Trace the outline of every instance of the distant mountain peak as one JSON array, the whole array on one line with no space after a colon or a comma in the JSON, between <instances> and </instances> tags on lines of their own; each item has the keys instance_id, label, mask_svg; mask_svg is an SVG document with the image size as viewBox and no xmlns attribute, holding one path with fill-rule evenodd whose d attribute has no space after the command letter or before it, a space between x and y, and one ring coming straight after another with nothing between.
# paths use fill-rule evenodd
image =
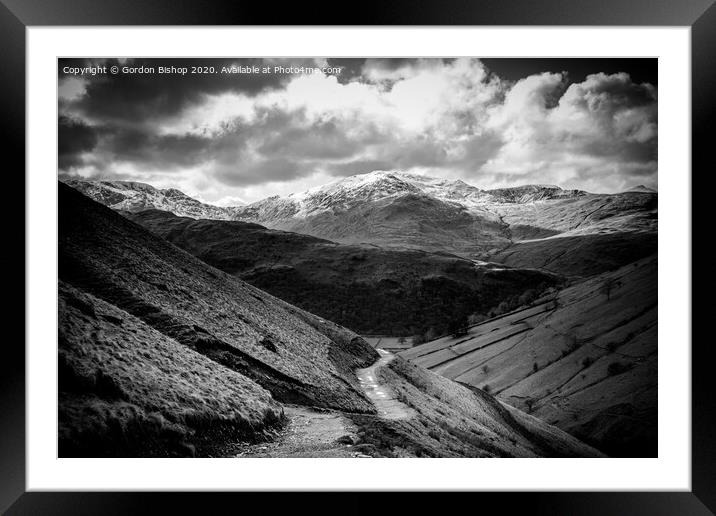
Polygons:
<instances>
[{"instance_id":1,"label":"distant mountain peak","mask_svg":"<svg viewBox=\"0 0 716 516\"><path fill-rule=\"evenodd\" d=\"M527 203L536 201L576 197L587 195L587 192L575 189L567 190L555 185L541 184L530 184L526 185L488 190L486 193L490 194L496 202L517 203Z\"/></svg>"},{"instance_id":2,"label":"distant mountain peak","mask_svg":"<svg viewBox=\"0 0 716 516\"><path fill-rule=\"evenodd\" d=\"M483 191L461 180L438 178L410 172L377 170L372 172L345 177L301 192L293 193L284 197L271 197L248 206L249 211L260 209L270 201L277 206L281 205L281 211L293 211L295 216L302 217L334 209L347 209L360 203L379 201L383 199L408 195L427 195L442 201L457 202L468 207L476 207L481 199L485 197Z\"/></svg>"},{"instance_id":3,"label":"distant mountain peak","mask_svg":"<svg viewBox=\"0 0 716 516\"><path fill-rule=\"evenodd\" d=\"M640 184L629 189L625 191L627 192L631 192L650 193L657 193L657 190L654 189L646 186L642 184Z\"/></svg>"},{"instance_id":4,"label":"distant mountain peak","mask_svg":"<svg viewBox=\"0 0 716 516\"><path fill-rule=\"evenodd\" d=\"M232 218L232 210L204 203L187 195L176 188L159 189L145 183L130 181L96 181L77 179L67 179L63 182L95 200L116 210L129 212L133 213L151 209L156 209L170 212L176 215L198 219L214 219L227 220Z\"/></svg>"}]
</instances>

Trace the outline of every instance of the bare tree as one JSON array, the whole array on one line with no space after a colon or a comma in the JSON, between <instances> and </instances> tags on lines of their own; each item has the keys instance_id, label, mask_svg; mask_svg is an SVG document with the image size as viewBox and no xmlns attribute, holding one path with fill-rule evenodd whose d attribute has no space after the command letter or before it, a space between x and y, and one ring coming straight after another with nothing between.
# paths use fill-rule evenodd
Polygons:
<instances>
[{"instance_id":1,"label":"bare tree","mask_svg":"<svg viewBox=\"0 0 716 516\"><path fill-rule=\"evenodd\" d=\"M617 285L616 279L609 277L604 280L600 291L606 295L608 302L611 298L611 294L613 290Z\"/></svg>"}]
</instances>

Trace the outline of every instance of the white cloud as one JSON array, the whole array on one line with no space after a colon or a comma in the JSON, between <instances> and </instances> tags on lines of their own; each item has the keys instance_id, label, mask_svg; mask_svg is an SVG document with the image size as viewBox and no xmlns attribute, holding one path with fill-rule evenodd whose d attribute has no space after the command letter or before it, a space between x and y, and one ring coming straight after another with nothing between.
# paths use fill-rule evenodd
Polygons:
<instances>
[{"instance_id":1,"label":"white cloud","mask_svg":"<svg viewBox=\"0 0 716 516\"><path fill-rule=\"evenodd\" d=\"M372 172L373 167L409 170L465 179L480 187L509 186L527 183L547 183L599 191L614 191L639 183L656 186L657 96L653 86L634 84L626 74L593 74L580 83L568 84L562 73L535 74L511 84L489 73L479 60L474 59L393 61L367 60L360 79L342 83L335 76L318 73L294 76L282 89L267 90L254 96L238 93L205 96L203 101L162 122L156 129L159 136L201 135L213 143L203 165L163 173L155 168L144 175L161 185L182 187L205 199L230 205L233 198L251 202L266 196L302 190L348 173ZM131 177L142 177L142 163L123 164L118 155L114 170ZM78 95L79 86L66 86L63 95Z\"/></svg>"},{"instance_id":2,"label":"white cloud","mask_svg":"<svg viewBox=\"0 0 716 516\"><path fill-rule=\"evenodd\" d=\"M504 143L497 155L482 168L485 173L516 176L514 182L524 182L534 176L536 182L545 182L603 191L615 191L632 182L629 177L651 175L654 184L657 165L655 158L657 130L656 90L648 85L636 85L624 74L609 75L601 74L590 75L582 83L572 84L559 96L563 87L563 77L559 74L540 74L518 81L507 94L504 103L493 108L487 124L502 135Z\"/></svg>"}]
</instances>

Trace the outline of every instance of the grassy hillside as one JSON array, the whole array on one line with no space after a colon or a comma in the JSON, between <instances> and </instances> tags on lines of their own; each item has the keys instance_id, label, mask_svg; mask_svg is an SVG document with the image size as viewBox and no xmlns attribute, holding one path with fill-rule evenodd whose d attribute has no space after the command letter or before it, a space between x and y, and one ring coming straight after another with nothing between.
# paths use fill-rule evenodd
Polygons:
<instances>
[{"instance_id":1,"label":"grassy hillside","mask_svg":"<svg viewBox=\"0 0 716 516\"><path fill-rule=\"evenodd\" d=\"M400 400L417 414L409 419L388 421L365 415L352 415L353 422L360 428L358 449L376 456L481 457L600 457L600 453L566 433L512 407L504 405L491 396L478 390L472 390L408 362L399 357L379 372L380 380L391 386Z\"/></svg>"},{"instance_id":2,"label":"grassy hillside","mask_svg":"<svg viewBox=\"0 0 716 516\"><path fill-rule=\"evenodd\" d=\"M618 232L608 233L583 234L539 239L518 242L503 250L490 256L491 260L505 264L511 267L526 268L534 268L573 277L587 277L613 270L653 254L657 251L657 234L653 232Z\"/></svg>"},{"instance_id":3,"label":"grassy hillside","mask_svg":"<svg viewBox=\"0 0 716 516\"><path fill-rule=\"evenodd\" d=\"M210 264L303 309L364 334L412 335L425 332L432 327L437 334L447 331L451 322L477 312L486 313L504 301L518 296L530 288L540 291L559 282L557 275L537 271L475 265L472 261L448 254L440 254L408 249L387 249L371 245L354 245L340 244L301 234L268 229L252 223L194 219L176 216L170 213L153 210L126 215L153 232Z\"/></svg>"},{"instance_id":4,"label":"grassy hillside","mask_svg":"<svg viewBox=\"0 0 716 516\"><path fill-rule=\"evenodd\" d=\"M519 241L528 238L537 238L521 228L528 227L562 233L591 234L602 232L621 232L628 231L653 232L657 231L658 193L625 192L616 194L589 194L580 196L525 203L505 203L493 207L500 214L502 221L511 227L510 236L513 241Z\"/></svg>"},{"instance_id":5,"label":"grassy hillside","mask_svg":"<svg viewBox=\"0 0 716 516\"><path fill-rule=\"evenodd\" d=\"M509 225L510 246L488 254L488 259L514 267L535 268L573 277L586 277L607 272L651 255L657 251L658 195L654 193L626 192L617 194L605 195L590 194L569 198L527 203L504 204L496 207L504 222Z\"/></svg>"},{"instance_id":6,"label":"grassy hillside","mask_svg":"<svg viewBox=\"0 0 716 516\"><path fill-rule=\"evenodd\" d=\"M271 222L270 227L312 235L343 243L354 243L367 242L386 247L405 247L435 252L448 252L466 257L474 257L487 251L508 245L507 228L495 214L472 212L457 203L440 200L428 195L411 193L400 196L379 199L342 208L336 208L303 218L293 218Z\"/></svg>"},{"instance_id":7,"label":"grassy hillside","mask_svg":"<svg viewBox=\"0 0 716 516\"><path fill-rule=\"evenodd\" d=\"M510 404L565 430L611 455L628 456L655 456L657 440L657 259L653 256L563 289L553 300L546 300L531 307L507 314L471 328L467 335L458 338L446 337L402 352L401 356L446 377L491 393Z\"/></svg>"},{"instance_id":8,"label":"grassy hillside","mask_svg":"<svg viewBox=\"0 0 716 516\"><path fill-rule=\"evenodd\" d=\"M162 334L141 320L114 306L82 292L61 281L59 287L59 456L76 456L190 455L211 447L214 440L257 439L280 427L283 421L283 410L267 391L251 380Z\"/></svg>"},{"instance_id":9,"label":"grassy hillside","mask_svg":"<svg viewBox=\"0 0 716 516\"><path fill-rule=\"evenodd\" d=\"M300 310L206 264L132 222L65 185L59 183L59 278L61 282L60 325L61 387L60 406L61 449L73 454L102 453L104 440L120 435L125 449L142 456L169 449L151 444L167 439L166 432L179 432L172 442L195 441L208 427L224 435L249 431L258 437L265 428L280 421L280 411L274 400L369 414L375 410L359 387L351 370L374 362L377 353L354 333ZM137 372L127 364L144 363L149 369ZM169 425L155 418L158 413Z\"/></svg>"}]
</instances>

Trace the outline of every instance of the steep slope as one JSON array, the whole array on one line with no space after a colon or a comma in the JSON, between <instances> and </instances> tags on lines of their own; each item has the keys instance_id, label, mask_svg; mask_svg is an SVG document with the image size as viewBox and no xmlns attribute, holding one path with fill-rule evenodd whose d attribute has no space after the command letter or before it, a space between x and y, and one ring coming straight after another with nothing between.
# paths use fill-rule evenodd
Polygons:
<instances>
[{"instance_id":1,"label":"steep slope","mask_svg":"<svg viewBox=\"0 0 716 516\"><path fill-rule=\"evenodd\" d=\"M556 297L472 327L467 335L457 338L447 337L401 352L401 356L448 378L492 393L509 404L527 411L612 455L627 456L655 456L657 440L657 259L653 256L563 289Z\"/></svg>"},{"instance_id":2,"label":"steep slope","mask_svg":"<svg viewBox=\"0 0 716 516\"><path fill-rule=\"evenodd\" d=\"M658 237L656 232L628 232L583 234L579 235L563 235L520 242L490 256L491 260L516 268L533 268L573 277L587 277L614 270L655 253L658 247Z\"/></svg>"},{"instance_id":3,"label":"steep slope","mask_svg":"<svg viewBox=\"0 0 716 516\"><path fill-rule=\"evenodd\" d=\"M598 452L555 429L513 409L505 408L489 396L473 392L399 360L377 372L405 401L420 406L421 413L396 422L379 416L353 371L371 365L378 355L357 335L279 300L212 267L61 183L59 187L59 456L125 456L228 455L253 441L269 439L280 447L297 422L286 425L287 418L309 420L302 435L310 456L357 456L356 452L378 456L599 456ZM265 456L266 445L255 446L259 456ZM307 456L295 448L290 456ZM337 437L340 430L354 434ZM279 403L293 404L285 410ZM322 431L314 436L308 429ZM316 426L310 420L323 420Z\"/></svg>"},{"instance_id":4,"label":"steep slope","mask_svg":"<svg viewBox=\"0 0 716 516\"><path fill-rule=\"evenodd\" d=\"M129 313L59 281L59 456L97 456L194 455L197 445L201 451L213 447L213 441L253 439L271 435L271 431L280 427L284 417L282 408L267 391L246 377L177 342Z\"/></svg>"},{"instance_id":5,"label":"steep slope","mask_svg":"<svg viewBox=\"0 0 716 516\"><path fill-rule=\"evenodd\" d=\"M601 453L564 432L506 404L483 392L465 387L397 357L398 358L378 372L380 381L391 386L400 402L406 405L416 415L408 419L383 420L369 415L352 415L352 420L361 428L358 449L379 456L478 457L601 457Z\"/></svg>"},{"instance_id":6,"label":"steep slope","mask_svg":"<svg viewBox=\"0 0 716 516\"><path fill-rule=\"evenodd\" d=\"M549 201L493 205L510 229L511 245L490 255L489 259L514 267L537 268L569 276L586 277L613 270L654 253L657 248L658 199L656 192L644 190L608 195L583 194L563 199L558 197Z\"/></svg>"},{"instance_id":7,"label":"steep slope","mask_svg":"<svg viewBox=\"0 0 716 516\"><path fill-rule=\"evenodd\" d=\"M186 195L177 189L157 189L145 183L125 181L90 181L71 179L64 182L98 202L117 210L132 212L137 212L149 209L158 209L168 211L180 216L225 220L232 218L231 211L224 208L203 203Z\"/></svg>"},{"instance_id":8,"label":"steep slope","mask_svg":"<svg viewBox=\"0 0 716 516\"><path fill-rule=\"evenodd\" d=\"M59 184L59 279L68 289L62 293L60 338L61 354L69 368L63 369L66 378L91 378L89 385L80 380L81 388L61 393L60 434L68 438L60 445L77 453L77 439L85 443L110 438L82 416L85 411L137 411L140 416L159 412L164 419L181 426L187 435L203 435L205 430L226 425L234 427L230 414L242 414L219 398L214 409L199 400L206 381L213 381L215 366L209 367L201 355L228 370L224 383L232 386L224 401L239 404L250 417L241 418L255 433L261 431L262 421L273 422L281 413L265 394L268 390L275 400L356 412L374 412L373 406L365 396L352 373L354 368L370 364L378 356L363 340L351 332L309 314L213 268L67 186ZM155 384L187 384L187 392L197 391L188 402L181 399L181 394L165 388L149 396L148 384L156 377ZM139 355L157 367L145 378L130 365ZM116 343L127 341L147 348L121 352ZM158 363L155 353L177 356L175 361ZM136 432L127 448L141 447L142 439ZM63 309L67 305L90 307L78 312ZM97 454L107 450L96 444L90 451ZM115 360L107 360L107 354L123 355ZM153 454L151 448L142 450L141 454ZM73 379L67 385L78 385Z\"/></svg>"},{"instance_id":9,"label":"steep slope","mask_svg":"<svg viewBox=\"0 0 716 516\"><path fill-rule=\"evenodd\" d=\"M481 255L492 250L503 248L511 243L506 236L506 228L495 215L485 211L474 213L458 203L441 200L421 193L401 193L364 202L358 201L332 206L326 209L315 210L302 217L295 205L286 206L281 199L269 200L256 211L254 205L235 212L235 219L259 223L270 228L302 233L343 243L370 243L386 247L409 248L453 253L468 257Z\"/></svg>"},{"instance_id":10,"label":"steep slope","mask_svg":"<svg viewBox=\"0 0 716 516\"><path fill-rule=\"evenodd\" d=\"M588 194L582 191L579 195L563 197L559 196L535 201L523 202L502 202L493 204L492 209L498 213L506 224L510 227L512 240L516 241L523 240L523 228L534 227L562 234L576 235L603 232L636 231L656 231L657 217L657 194L645 192L627 192L616 194Z\"/></svg>"},{"instance_id":11,"label":"steep slope","mask_svg":"<svg viewBox=\"0 0 716 516\"><path fill-rule=\"evenodd\" d=\"M308 311L364 334L415 335L433 328L440 333L445 331L452 320L464 318L475 312L487 312L501 303L530 289L541 291L560 282L557 276L536 271L480 265L453 255L429 253L417 250L382 248L371 245L345 245L296 233L271 230L252 223L202 220L178 217L169 213L154 210L126 215L132 220L210 264L217 267Z\"/></svg>"}]
</instances>

